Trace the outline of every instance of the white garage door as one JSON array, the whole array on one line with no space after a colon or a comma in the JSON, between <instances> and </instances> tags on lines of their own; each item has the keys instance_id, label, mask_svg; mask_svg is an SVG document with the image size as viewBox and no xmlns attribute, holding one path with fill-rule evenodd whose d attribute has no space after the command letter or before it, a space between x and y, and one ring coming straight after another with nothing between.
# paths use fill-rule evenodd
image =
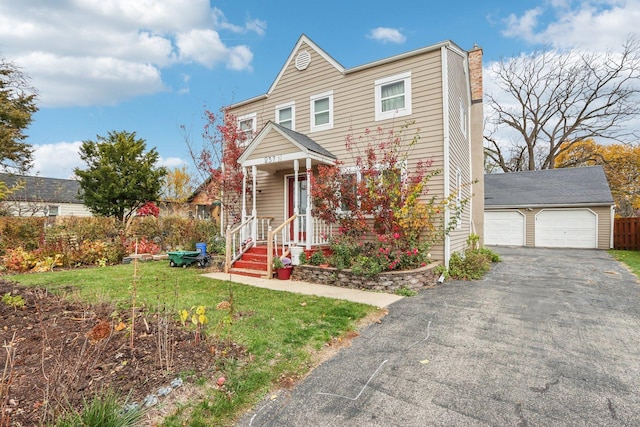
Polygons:
<instances>
[{"instance_id":1,"label":"white garage door","mask_svg":"<svg viewBox=\"0 0 640 427\"><path fill-rule=\"evenodd\" d=\"M587 209L564 209L562 210L544 210L538 213L536 217L535 240L535 246L544 247L573 248L597 248L597 215L593 212Z\"/></svg>"},{"instance_id":2,"label":"white garage door","mask_svg":"<svg viewBox=\"0 0 640 427\"><path fill-rule=\"evenodd\" d=\"M517 211L488 211L484 213L485 241L485 245L524 246L524 240L525 228L524 215Z\"/></svg>"}]
</instances>

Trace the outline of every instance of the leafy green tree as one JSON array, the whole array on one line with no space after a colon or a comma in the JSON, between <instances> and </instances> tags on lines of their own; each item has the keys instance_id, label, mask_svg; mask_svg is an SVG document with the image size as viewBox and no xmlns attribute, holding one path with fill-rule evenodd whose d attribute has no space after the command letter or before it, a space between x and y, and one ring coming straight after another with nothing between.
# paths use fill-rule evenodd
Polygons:
<instances>
[{"instance_id":1,"label":"leafy green tree","mask_svg":"<svg viewBox=\"0 0 640 427\"><path fill-rule=\"evenodd\" d=\"M29 144L25 143L26 136L24 131L32 121L32 116L38 109L36 105L37 94L35 89L30 86L28 76L12 63L0 57L0 169L11 170L22 173L29 169L32 162L32 150Z\"/></svg>"},{"instance_id":2,"label":"leafy green tree","mask_svg":"<svg viewBox=\"0 0 640 427\"><path fill-rule=\"evenodd\" d=\"M80 151L80 157L89 166L85 171L77 168L73 171L79 179L82 192L81 196L89 209L96 215L114 217L128 224L135 211L147 202L158 200L163 183L163 179L167 172L164 167L156 167L159 156L155 148L145 153L146 144L144 139L136 139L136 132L109 132L107 137L97 136L97 141L88 140L83 142Z\"/></svg>"}]
</instances>

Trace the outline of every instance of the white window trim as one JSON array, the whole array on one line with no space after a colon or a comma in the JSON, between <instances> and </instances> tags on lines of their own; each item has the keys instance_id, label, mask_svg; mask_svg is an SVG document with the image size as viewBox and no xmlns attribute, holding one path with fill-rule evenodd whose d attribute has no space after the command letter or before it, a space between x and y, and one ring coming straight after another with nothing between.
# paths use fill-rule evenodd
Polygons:
<instances>
[{"instance_id":1,"label":"white window trim","mask_svg":"<svg viewBox=\"0 0 640 427\"><path fill-rule=\"evenodd\" d=\"M244 143L246 145L251 141L256 133L257 129L257 113L253 112L255 113L251 113L240 116L237 117L237 122L238 130L240 130L240 124L241 122L250 120L252 121L251 130L251 135L248 135Z\"/></svg>"},{"instance_id":2,"label":"white window trim","mask_svg":"<svg viewBox=\"0 0 640 427\"><path fill-rule=\"evenodd\" d=\"M295 130L296 128L295 117L296 116L295 111L295 101L290 102L278 105L276 105L275 110L275 123L280 124L279 115L280 110L291 108L291 116L292 114L291 123L291 130Z\"/></svg>"},{"instance_id":3,"label":"white window trim","mask_svg":"<svg viewBox=\"0 0 640 427\"><path fill-rule=\"evenodd\" d=\"M461 98L460 100L460 129L462 133L465 137L467 137L468 127L468 117L467 110Z\"/></svg>"},{"instance_id":4,"label":"white window trim","mask_svg":"<svg viewBox=\"0 0 640 427\"><path fill-rule=\"evenodd\" d=\"M349 167L345 167L341 168L341 175L356 175L356 185L357 185L361 182L362 176L360 168L356 166L347 166ZM346 214L352 212L343 210L341 206L338 206L337 209L337 213L340 214ZM358 202L358 205L360 205L360 202ZM342 193L340 196L342 197Z\"/></svg>"},{"instance_id":5,"label":"white window trim","mask_svg":"<svg viewBox=\"0 0 640 427\"><path fill-rule=\"evenodd\" d=\"M48 205L46 211L46 216L59 216L60 214L60 206L58 205Z\"/></svg>"},{"instance_id":6,"label":"white window trim","mask_svg":"<svg viewBox=\"0 0 640 427\"><path fill-rule=\"evenodd\" d=\"M412 114L411 83L411 72L409 71L381 79L375 80L375 121L395 118ZM404 108L385 112L382 111L382 97L381 92L382 86L397 82L404 80L405 98L405 104Z\"/></svg>"},{"instance_id":7,"label":"white window trim","mask_svg":"<svg viewBox=\"0 0 640 427\"><path fill-rule=\"evenodd\" d=\"M332 90L319 94L310 96L310 131L314 132L332 129L333 127L333 90ZM329 122L325 124L319 125L315 125L315 101L318 100L324 99L329 98Z\"/></svg>"},{"instance_id":8,"label":"white window trim","mask_svg":"<svg viewBox=\"0 0 640 427\"><path fill-rule=\"evenodd\" d=\"M349 166L341 168L341 174L345 175L348 174L356 174L356 183L359 184L362 180L362 173L361 169L357 166ZM404 187L407 183L408 179L408 165L406 159L401 162L401 183ZM386 169L385 165L381 163L375 165L375 169L380 172L384 172ZM337 208L338 213L347 213L350 211L344 211L339 207ZM379 179L383 178L381 173Z\"/></svg>"}]
</instances>

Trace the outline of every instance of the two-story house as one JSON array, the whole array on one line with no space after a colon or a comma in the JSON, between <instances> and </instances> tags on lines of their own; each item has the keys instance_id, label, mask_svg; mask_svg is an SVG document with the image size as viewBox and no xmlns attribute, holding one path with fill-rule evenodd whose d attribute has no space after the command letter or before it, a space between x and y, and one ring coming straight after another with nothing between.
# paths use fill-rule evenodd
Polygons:
<instances>
[{"instance_id":1,"label":"two-story house","mask_svg":"<svg viewBox=\"0 0 640 427\"><path fill-rule=\"evenodd\" d=\"M296 217L283 227L278 243L298 245L308 249L326 242L331 230L312 216L310 193L310 174L316 173L318 164L332 164L339 158L347 167L352 159L345 146L345 136L362 135L366 129L382 128L391 131L409 122L411 130L419 129L420 138L407 167L412 168L421 160L433 160L433 167L443 172L430 181L429 196L438 195L444 199L460 189L459 197L469 199L456 228L447 236L441 246L432 250L433 257L447 263L451 253L465 248L468 235L473 232L482 236L483 226L482 51L478 47L466 52L450 40L398 55L351 68L344 67L306 36L302 34L267 93L230 105L227 111L237 118L239 127L250 135L250 141L239 160L248 181L242 206L245 227L238 227L244 240L254 242L264 238L265 218L272 229L276 229L290 218ZM446 222L451 212L444 212Z\"/></svg>"}]
</instances>

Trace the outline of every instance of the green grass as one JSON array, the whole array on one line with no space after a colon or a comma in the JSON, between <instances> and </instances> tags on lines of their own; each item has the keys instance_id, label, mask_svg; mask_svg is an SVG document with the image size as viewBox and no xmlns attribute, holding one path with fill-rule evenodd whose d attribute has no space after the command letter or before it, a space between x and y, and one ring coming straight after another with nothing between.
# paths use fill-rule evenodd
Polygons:
<instances>
[{"instance_id":1,"label":"green grass","mask_svg":"<svg viewBox=\"0 0 640 427\"><path fill-rule=\"evenodd\" d=\"M608 251L613 257L629 266L636 276L640 278L640 251L631 251L613 250Z\"/></svg>"},{"instance_id":2,"label":"green grass","mask_svg":"<svg viewBox=\"0 0 640 427\"><path fill-rule=\"evenodd\" d=\"M221 333L218 324L227 312L214 309L218 303L228 299L232 291L236 312L251 314L239 318L223 332L233 341L245 346L254 359L251 363L240 366L225 365L229 394L209 390L202 400L190 403L164 421L167 426L190 426L209 425L214 418L217 425L232 425L234 419L275 387L282 375L290 376L302 374L310 369L312 351L320 349L329 340L355 328L357 321L378 309L371 306L326 298L275 291L201 277L202 270L195 268L170 268L166 262L147 262L137 264L136 304L152 311L160 307L167 307L178 315L178 310L190 308L195 305L205 305L209 319L209 334ZM72 299L94 302L98 301L113 302L123 311L130 309L134 278L134 264L109 267L6 276L4 278L26 285L41 286Z\"/></svg>"}]
</instances>

